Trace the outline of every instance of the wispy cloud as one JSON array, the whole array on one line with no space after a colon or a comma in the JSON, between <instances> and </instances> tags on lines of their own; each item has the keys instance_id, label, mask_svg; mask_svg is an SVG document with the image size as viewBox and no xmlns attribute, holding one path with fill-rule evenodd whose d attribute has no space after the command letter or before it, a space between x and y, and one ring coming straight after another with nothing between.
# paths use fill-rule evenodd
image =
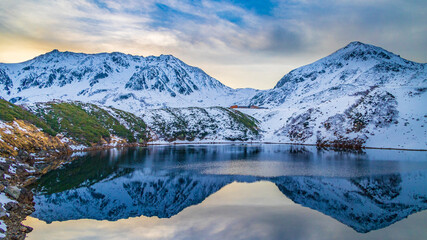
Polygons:
<instances>
[{"instance_id":1,"label":"wispy cloud","mask_svg":"<svg viewBox=\"0 0 427 240\"><path fill-rule=\"evenodd\" d=\"M6 62L24 60L32 55L54 49L90 52L115 51L144 55L173 54L189 63L200 67L223 82L234 87L250 86L260 88L271 88L281 76L293 68L309 63L343 46L351 41L357 40L382 46L412 60L425 61L427 49L426 2L422 1L385 0L373 1L326 0L321 2L313 0L296 1L216 0L147 0L143 1L83 0L68 1L64 0L51 1L45 0L2 0L0 4L0 61Z\"/></svg>"}]
</instances>

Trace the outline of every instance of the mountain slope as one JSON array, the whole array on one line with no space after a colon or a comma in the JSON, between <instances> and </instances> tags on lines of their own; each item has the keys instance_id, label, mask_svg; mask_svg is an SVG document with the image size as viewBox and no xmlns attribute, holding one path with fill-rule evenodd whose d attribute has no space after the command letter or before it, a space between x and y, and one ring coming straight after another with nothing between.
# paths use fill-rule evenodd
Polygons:
<instances>
[{"instance_id":1,"label":"mountain slope","mask_svg":"<svg viewBox=\"0 0 427 240\"><path fill-rule=\"evenodd\" d=\"M260 136L260 130L258 126L259 122L255 119L238 111L220 107L198 108L192 107L190 108L168 108L151 110L147 111L143 117L150 127L153 133L153 140L174 141L180 140L195 141L233 141L237 140L241 141L258 140Z\"/></svg>"},{"instance_id":2,"label":"mountain slope","mask_svg":"<svg viewBox=\"0 0 427 240\"><path fill-rule=\"evenodd\" d=\"M76 100L96 103L134 112L147 107L176 106L200 106L229 105L257 92L252 89L234 90L224 85L198 68L189 66L180 60L170 55L152 56L147 57L127 55L122 53L111 53L89 54L66 52L55 50L25 62L14 64L0 64L0 95L14 103L42 102L56 99L63 100Z\"/></svg>"},{"instance_id":3,"label":"mountain slope","mask_svg":"<svg viewBox=\"0 0 427 240\"><path fill-rule=\"evenodd\" d=\"M0 155L27 157L31 155L34 159L34 154L49 155L47 151L58 152L65 152L71 149L82 149L87 147L112 146L128 143L144 143L151 139L145 123L142 119L130 113L116 109L107 107L99 107L93 104L78 102L57 102L37 103L24 107L15 105L4 100L0 99Z\"/></svg>"},{"instance_id":4,"label":"mountain slope","mask_svg":"<svg viewBox=\"0 0 427 240\"><path fill-rule=\"evenodd\" d=\"M270 141L293 142L352 147L359 147L363 145L373 147L419 148L427 149L427 112L424 105L427 100L427 64L413 63L381 48L357 42L352 42L347 46L326 57L306 66L294 70L284 76L273 89L260 92L250 100L251 104L269 107L269 111L244 111L263 121L263 129L268 131L265 139Z\"/></svg>"},{"instance_id":5,"label":"mountain slope","mask_svg":"<svg viewBox=\"0 0 427 240\"><path fill-rule=\"evenodd\" d=\"M124 142L134 143L137 142L142 143L148 141L150 137L145 122L140 118L134 115L117 109L106 107L99 107L93 104L78 102L48 102L46 103L38 103L28 106L30 110L37 116L44 120L50 127L63 136L79 143L89 146L93 144L107 143L114 139Z\"/></svg>"}]
</instances>

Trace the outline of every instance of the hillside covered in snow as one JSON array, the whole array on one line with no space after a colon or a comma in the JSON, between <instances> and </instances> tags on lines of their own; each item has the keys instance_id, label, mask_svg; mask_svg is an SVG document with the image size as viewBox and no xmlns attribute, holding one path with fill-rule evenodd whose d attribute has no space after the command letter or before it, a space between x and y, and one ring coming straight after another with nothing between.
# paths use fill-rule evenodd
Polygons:
<instances>
[{"instance_id":1,"label":"hillside covered in snow","mask_svg":"<svg viewBox=\"0 0 427 240\"><path fill-rule=\"evenodd\" d=\"M313 63L294 70L284 76L273 89L260 92L250 100L251 104L266 107L270 109L257 111L249 110L243 111L252 115L262 121L262 129L268 132L264 136L265 141L307 143L312 144L342 146L358 146L408 148L427 149L427 109L424 105L427 101L427 64L416 63L404 59L399 56L378 47L358 42L353 42L345 47L328 56Z\"/></svg>"},{"instance_id":2,"label":"hillside covered in snow","mask_svg":"<svg viewBox=\"0 0 427 240\"><path fill-rule=\"evenodd\" d=\"M231 109L220 107L199 108L192 107L190 108L169 108L150 110L146 111L143 118L151 128L153 141L194 141L211 142L234 141L255 141L259 140L260 136L259 122L255 119L238 111Z\"/></svg>"}]
</instances>

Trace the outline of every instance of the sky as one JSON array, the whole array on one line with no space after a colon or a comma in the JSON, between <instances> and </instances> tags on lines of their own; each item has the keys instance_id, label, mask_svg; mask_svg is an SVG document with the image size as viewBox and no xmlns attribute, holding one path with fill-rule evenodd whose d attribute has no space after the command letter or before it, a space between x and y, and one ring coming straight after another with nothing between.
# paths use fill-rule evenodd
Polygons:
<instances>
[{"instance_id":1,"label":"sky","mask_svg":"<svg viewBox=\"0 0 427 240\"><path fill-rule=\"evenodd\" d=\"M407 59L418 62L427 62L427 0L326 0L322 1L310 0L295 1L291 0L163 0L125 0L121 1L103 0L0 0L0 62L21 62L52 50L92 53L103 52L120 52L144 56L166 54L172 54L190 65L199 67L212 76L230 87L237 88L249 87L261 89L271 89L283 75L296 68L308 64L326 56L353 41L358 41L382 47Z\"/></svg>"}]
</instances>

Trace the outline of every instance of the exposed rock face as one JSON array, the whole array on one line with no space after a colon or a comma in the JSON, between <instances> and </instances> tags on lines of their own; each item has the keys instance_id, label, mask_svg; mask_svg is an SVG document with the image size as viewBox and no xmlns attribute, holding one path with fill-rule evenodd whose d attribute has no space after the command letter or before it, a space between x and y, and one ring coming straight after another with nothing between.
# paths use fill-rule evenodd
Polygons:
<instances>
[{"instance_id":1,"label":"exposed rock face","mask_svg":"<svg viewBox=\"0 0 427 240\"><path fill-rule=\"evenodd\" d=\"M10 91L13 87L13 83L9 76L7 74L3 69L0 69L0 85L7 94L10 94Z\"/></svg>"},{"instance_id":2,"label":"exposed rock face","mask_svg":"<svg viewBox=\"0 0 427 240\"><path fill-rule=\"evenodd\" d=\"M388 92L377 90L367 91L366 95L365 95L341 114L339 113L328 118L322 125L326 129L326 133L319 133L317 137L317 144L320 145L345 146L349 147L352 146L357 148L362 146L368 138L369 134L377 129L386 128L393 124L398 124L399 114L397 107L397 102L394 96Z\"/></svg>"}]
</instances>

